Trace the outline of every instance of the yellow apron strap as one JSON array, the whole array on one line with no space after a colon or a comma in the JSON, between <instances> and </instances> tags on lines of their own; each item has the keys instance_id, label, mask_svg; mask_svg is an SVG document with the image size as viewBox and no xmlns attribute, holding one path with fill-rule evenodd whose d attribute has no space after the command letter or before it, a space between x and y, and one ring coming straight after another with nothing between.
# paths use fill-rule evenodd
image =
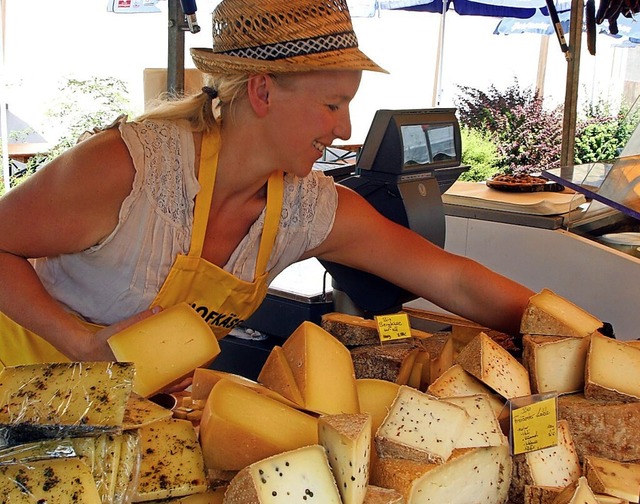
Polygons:
<instances>
[{"instance_id":1,"label":"yellow apron strap","mask_svg":"<svg viewBox=\"0 0 640 504\"><path fill-rule=\"evenodd\" d=\"M201 152L198 176L198 181L200 185L200 191L196 197L194 215L193 231L189 253L189 257L201 257L206 231L213 193L213 188L217 171L219 147L220 147L220 140L219 127L215 128L202 136Z\"/></svg>"},{"instance_id":2,"label":"yellow apron strap","mask_svg":"<svg viewBox=\"0 0 640 504\"><path fill-rule=\"evenodd\" d=\"M271 175L268 182L267 195L267 200L264 227L257 259L256 270L256 277L261 276L266 270L279 227L282 206L284 187L284 180L282 171L277 171Z\"/></svg>"}]
</instances>

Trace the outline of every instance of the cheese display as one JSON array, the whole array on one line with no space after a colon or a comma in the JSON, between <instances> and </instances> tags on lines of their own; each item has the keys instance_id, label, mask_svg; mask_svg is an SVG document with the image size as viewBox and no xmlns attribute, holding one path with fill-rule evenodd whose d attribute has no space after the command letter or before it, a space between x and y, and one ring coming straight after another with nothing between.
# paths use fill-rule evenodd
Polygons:
<instances>
[{"instance_id":1,"label":"cheese display","mask_svg":"<svg viewBox=\"0 0 640 504\"><path fill-rule=\"evenodd\" d=\"M557 444L546 448L519 454L513 456L513 473L509 493L511 501L520 503L523 499L525 485L533 485L563 488L575 481L582 475L581 465L574 444L567 421L560 420L557 424Z\"/></svg>"},{"instance_id":2,"label":"cheese display","mask_svg":"<svg viewBox=\"0 0 640 504\"><path fill-rule=\"evenodd\" d=\"M304 406L305 402L283 350L282 347L276 345L271 350L258 376L258 382L264 385L269 389L279 393L283 396L299 406Z\"/></svg>"},{"instance_id":3,"label":"cheese display","mask_svg":"<svg viewBox=\"0 0 640 504\"><path fill-rule=\"evenodd\" d=\"M180 303L140 321L128 327L109 338L108 343L118 362L134 362L136 370L133 390L140 395L148 397L160 391L168 385L190 374L196 367L205 367L212 362L220 352L218 341L208 325L197 312L186 303Z\"/></svg>"},{"instance_id":4,"label":"cheese display","mask_svg":"<svg viewBox=\"0 0 640 504\"><path fill-rule=\"evenodd\" d=\"M169 419L172 415L171 410L163 407L137 394L132 393L127 401L123 421L123 430L129 430L136 429L159 420Z\"/></svg>"},{"instance_id":5,"label":"cheese display","mask_svg":"<svg viewBox=\"0 0 640 504\"><path fill-rule=\"evenodd\" d=\"M83 363L62 363L36 364L4 368L0 373L0 446L18 444L45 438L56 438L121 431L126 404L131 392L135 367L130 363L87 362Z\"/></svg>"},{"instance_id":6,"label":"cheese display","mask_svg":"<svg viewBox=\"0 0 640 504\"><path fill-rule=\"evenodd\" d=\"M586 365L584 394L586 398L614 401L640 401L640 349L624 342L609 338L597 332L591 336Z\"/></svg>"},{"instance_id":7,"label":"cheese display","mask_svg":"<svg viewBox=\"0 0 640 504\"><path fill-rule=\"evenodd\" d=\"M75 457L70 458L60 458L5 465L0 465L0 494L3 502L14 504L30 504L34 503L61 504L67 504L71 501L75 504L103 504L89 468L83 461Z\"/></svg>"},{"instance_id":8,"label":"cheese display","mask_svg":"<svg viewBox=\"0 0 640 504\"><path fill-rule=\"evenodd\" d=\"M559 394L573 393L584 390L585 366L590 337L581 338L523 335L523 364L529 373L532 393L542 393L555 391Z\"/></svg>"},{"instance_id":9,"label":"cheese display","mask_svg":"<svg viewBox=\"0 0 640 504\"><path fill-rule=\"evenodd\" d=\"M153 423L140 429L140 451L142 455L136 490L132 502L141 502L197 493L206 491L207 485L206 476L201 449L193 426L190 422L183 420L171 419Z\"/></svg>"},{"instance_id":10,"label":"cheese display","mask_svg":"<svg viewBox=\"0 0 640 504\"><path fill-rule=\"evenodd\" d=\"M327 458L337 484L343 504L363 504L369 479L369 467L372 436L372 426L371 415L364 413L359 414L348 414L321 416L318 425L318 436L319 442L325 449Z\"/></svg>"},{"instance_id":11,"label":"cheese display","mask_svg":"<svg viewBox=\"0 0 640 504\"><path fill-rule=\"evenodd\" d=\"M519 362L507 351L484 333L480 333L456 356L456 363L460 364L462 368L506 399L510 399L531 394L529 375L523 365Z\"/></svg>"},{"instance_id":12,"label":"cheese display","mask_svg":"<svg viewBox=\"0 0 640 504\"><path fill-rule=\"evenodd\" d=\"M590 335L603 326L603 322L568 300L548 289L544 289L531 297L522 318L520 330L521 334L564 336L585 337Z\"/></svg>"},{"instance_id":13,"label":"cheese display","mask_svg":"<svg viewBox=\"0 0 640 504\"><path fill-rule=\"evenodd\" d=\"M553 500L553 504L600 504L589 485L585 477L580 477L573 483L569 485Z\"/></svg>"},{"instance_id":14,"label":"cheese display","mask_svg":"<svg viewBox=\"0 0 640 504\"><path fill-rule=\"evenodd\" d=\"M432 462L441 463L447 460L451 454L457 441L470 419L465 409L428 395L408 386L401 386L387 416L377 431L375 438L377 452L380 457L404 458L422 462Z\"/></svg>"},{"instance_id":15,"label":"cheese display","mask_svg":"<svg viewBox=\"0 0 640 504\"><path fill-rule=\"evenodd\" d=\"M426 463L396 458L381 458L371 476L372 484L394 489L404 495L406 504L467 504L471 503L494 504L507 504L512 465L508 446L499 446L456 450L445 464Z\"/></svg>"},{"instance_id":16,"label":"cheese display","mask_svg":"<svg viewBox=\"0 0 640 504\"><path fill-rule=\"evenodd\" d=\"M317 444L282 453L256 462L244 468L231 480L224 497L223 504L274 504L278 503L293 504L304 502L317 502L325 504L341 504L341 499L323 448Z\"/></svg>"},{"instance_id":17,"label":"cheese display","mask_svg":"<svg viewBox=\"0 0 640 504\"><path fill-rule=\"evenodd\" d=\"M317 418L293 408L230 380L222 379L213 388L205 405L199 429L199 436L204 456L206 467L210 469L239 470L254 462L282 452L292 450L304 446L318 443Z\"/></svg>"},{"instance_id":18,"label":"cheese display","mask_svg":"<svg viewBox=\"0 0 640 504\"><path fill-rule=\"evenodd\" d=\"M349 350L330 334L315 324L305 321L292 333L282 346L284 354L292 370L297 385L303 397L305 409L324 414L357 413L359 410L354 367Z\"/></svg>"},{"instance_id":19,"label":"cheese display","mask_svg":"<svg viewBox=\"0 0 640 504\"><path fill-rule=\"evenodd\" d=\"M573 394L558 397L558 418L566 420L568 424L581 462L586 454L618 460L624 462L640 460L640 402L627 403L586 399L583 394Z\"/></svg>"},{"instance_id":20,"label":"cheese display","mask_svg":"<svg viewBox=\"0 0 640 504\"><path fill-rule=\"evenodd\" d=\"M606 494L636 503L640 501L640 464L625 463L594 456L586 455L584 463L584 475L589 483L590 487L596 492Z\"/></svg>"},{"instance_id":21,"label":"cheese display","mask_svg":"<svg viewBox=\"0 0 640 504\"><path fill-rule=\"evenodd\" d=\"M427 387L427 393L440 398L484 394L488 399L496 416L499 417L502 410L505 404L505 400L500 396L494 392L482 382L467 372L458 364L454 364L432 383Z\"/></svg>"},{"instance_id":22,"label":"cheese display","mask_svg":"<svg viewBox=\"0 0 640 504\"><path fill-rule=\"evenodd\" d=\"M386 380L405 386L408 382L419 352L422 350L419 342L413 339L407 339L383 344L363 346L352 348L351 353L355 374L358 379L367 378Z\"/></svg>"},{"instance_id":23,"label":"cheese display","mask_svg":"<svg viewBox=\"0 0 640 504\"><path fill-rule=\"evenodd\" d=\"M490 446L497 446L508 445L508 439L503 433L495 413L487 396L483 394L478 395L461 397L453 397L442 400L464 409L468 415L468 420L455 443L454 448L464 448Z\"/></svg>"}]
</instances>

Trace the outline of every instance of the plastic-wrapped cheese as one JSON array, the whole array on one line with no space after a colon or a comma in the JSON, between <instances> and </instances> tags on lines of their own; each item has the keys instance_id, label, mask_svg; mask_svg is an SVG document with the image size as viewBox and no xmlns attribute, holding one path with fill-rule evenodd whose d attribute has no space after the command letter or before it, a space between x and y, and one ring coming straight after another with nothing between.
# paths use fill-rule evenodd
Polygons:
<instances>
[{"instance_id":1,"label":"plastic-wrapped cheese","mask_svg":"<svg viewBox=\"0 0 640 504\"><path fill-rule=\"evenodd\" d=\"M188 375L197 367L207 367L220 352L218 341L206 322L187 303L180 303L145 319L112 336L108 342L117 360L121 362L134 362L136 370L133 391L147 398L172 383Z\"/></svg>"}]
</instances>

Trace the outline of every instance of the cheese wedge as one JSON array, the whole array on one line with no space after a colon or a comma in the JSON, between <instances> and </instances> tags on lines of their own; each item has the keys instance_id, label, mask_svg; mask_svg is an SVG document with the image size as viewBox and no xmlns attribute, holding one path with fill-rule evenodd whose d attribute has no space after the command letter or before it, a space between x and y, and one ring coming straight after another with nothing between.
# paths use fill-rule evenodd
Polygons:
<instances>
[{"instance_id":1,"label":"cheese wedge","mask_svg":"<svg viewBox=\"0 0 640 504\"><path fill-rule=\"evenodd\" d=\"M523 335L523 364L529 372L532 393L556 392L562 394L583 391L584 385L585 365L590 341L589 337L581 338Z\"/></svg>"},{"instance_id":2,"label":"cheese wedge","mask_svg":"<svg viewBox=\"0 0 640 504\"><path fill-rule=\"evenodd\" d=\"M431 462L442 463L449 458L470 417L463 408L438 399L407 386L401 386L387 416L376 433L375 438L376 449L380 457L405 458L422 462Z\"/></svg>"},{"instance_id":3,"label":"cheese wedge","mask_svg":"<svg viewBox=\"0 0 640 504\"><path fill-rule=\"evenodd\" d=\"M599 504L585 477L580 477L574 482L570 484L553 500L553 504Z\"/></svg>"},{"instance_id":4,"label":"cheese wedge","mask_svg":"<svg viewBox=\"0 0 640 504\"><path fill-rule=\"evenodd\" d=\"M140 447L141 459L137 486L132 502L141 502L193 494L203 492L207 489L207 482L202 453L195 431L190 421L171 419L154 423L140 428Z\"/></svg>"},{"instance_id":5,"label":"cheese wedge","mask_svg":"<svg viewBox=\"0 0 640 504\"><path fill-rule=\"evenodd\" d=\"M602 493L625 499L630 502L639 502L640 498L640 464L634 463L625 463L593 456L586 455L584 462L584 474L594 492Z\"/></svg>"},{"instance_id":6,"label":"cheese wedge","mask_svg":"<svg viewBox=\"0 0 640 504\"><path fill-rule=\"evenodd\" d=\"M365 498L369 476L369 467L372 436L371 425L371 415L364 413L358 414L328 415L320 417L318 425L318 436L319 442L325 449L328 460L338 487L343 504L362 504Z\"/></svg>"},{"instance_id":7,"label":"cheese wedge","mask_svg":"<svg viewBox=\"0 0 640 504\"><path fill-rule=\"evenodd\" d=\"M467 372L458 364L454 364L432 383L427 387L427 393L436 397L444 398L448 397L465 396L480 394L486 395L491 404L493 410L498 419L506 401L482 382Z\"/></svg>"},{"instance_id":8,"label":"cheese wedge","mask_svg":"<svg viewBox=\"0 0 640 504\"><path fill-rule=\"evenodd\" d=\"M127 402L123 422L123 430L131 430L136 429L148 424L156 421L168 419L172 417L172 411L159 405L152 401L132 392Z\"/></svg>"},{"instance_id":9,"label":"cheese wedge","mask_svg":"<svg viewBox=\"0 0 640 504\"><path fill-rule=\"evenodd\" d=\"M468 420L454 445L454 448L468 448L488 446L497 446L508 445L508 439L503 433L497 418L491 406L488 396L482 394L473 396L445 398L441 400L462 408L468 413Z\"/></svg>"},{"instance_id":10,"label":"cheese wedge","mask_svg":"<svg viewBox=\"0 0 640 504\"><path fill-rule=\"evenodd\" d=\"M557 422L557 445L513 456L513 475L510 488L510 501L515 502L522 502L524 491L526 485L550 486L563 488L577 480L582 474L581 465L568 424L564 419Z\"/></svg>"},{"instance_id":11,"label":"cheese wedge","mask_svg":"<svg viewBox=\"0 0 640 504\"><path fill-rule=\"evenodd\" d=\"M131 392L134 370L132 363L85 362L81 363L61 363L35 364L4 368L0 373L0 446L18 444L49 438L58 438L120 431L122 427L126 404Z\"/></svg>"},{"instance_id":12,"label":"cheese wedge","mask_svg":"<svg viewBox=\"0 0 640 504\"><path fill-rule=\"evenodd\" d=\"M220 352L218 341L208 325L197 312L186 303L180 303L127 327L107 340L118 362L135 362L136 371L133 390L144 397L148 397L160 391L168 385L192 373L195 368L208 366Z\"/></svg>"},{"instance_id":13,"label":"cheese wedge","mask_svg":"<svg viewBox=\"0 0 640 504\"><path fill-rule=\"evenodd\" d=\"M415 363L422 352L420 343L414 338L383 344L361 346L351 349L351 353L355 374L358 379L369 378L391 381L400 385L407 385L411 376Z\"/></svg>"},{"instance_id":14,"label":"cheese wedge","mask_svg":"<svg viewBox=\"0 0 640 504\"><path fill-rule=\"evenodd\" d=\"M312 445L272 456L254 463L243 469L231 480L224 497L224 504L296 504L304 502L320 502L328 504L341 504L341 499L323 448L318 445Z\"/></svg>"},{"instance_id":15,"label":"cheese wedge","mask_svg":"<svg viewBox=\"0 0 640 504\"><path fill-rule=\"evenodd\" d=\"M481 503L503 504L507 502L509 485L511 474L511 459L508 446L490 447L456 450L445 464L427 463L395 458L381 458L371 477L371 484L394 489L404 496L406 504L458 504Z\"/></svg>"},{"instance_id":16,"label":"cheese wedge","mask_svg":"<svg viewBox=\"0 0 640 504\"><path fill-rule=\"evenodd\" d=\"M304 446L318 443L317 418L313 416L293 408L230 380L222 379L213 388L205 405L200 425L199 434L205 462L207 469L226 470L239 470L252 463L284 451L288 451Z\"/></svg>"},{"instance_id":17,"label":"cheese wedge","mask_svg":"<svg viewBox=\"0 0 640 504\"><path fill-rule=\"evenodd\" d=\"M427 388L429 384L434 381L453 365L454 351L453 340L450 332L436 332L429 337L421 339L422 346L424 350L428 355L428 365L423 367L422 383L420 388L423 390Z\"/></svg>"},{"instance_id":18,"label":"cheese wedge","mask_svg":"<svg viewBox=\"0 0 640 504\"><path fill-rule=\"evenodd\" d=\"M317 325L305 320L289 337L282 346L284 354L294 375L295 381L303 397L305 409L323 414L358 413L359 408L353 363L348 349L331 335Z\"/></svg>"},{"instance_id":19,"label":"cheese wedge","mask_svg":"<svg viewBox=\"0 0 640 504\"><path fill-rule=\"evenodd\" d=\"M258 376L258 382L270 389L280 394L299 406L304 406L304 399L296 382L295 378L284 353L282 347L276 345L272 349L267 358Z\"/></svg>"},{"instance_id":20,"label":"cheese wedge","mask_svg":"<svg viewBox=\"0 0 640 504\"><path fill-rule=\"evenodd\" d=\"M460 352L456 359L456 363L460 364L465 370L506 399L526 396L531 394L529 375L526 369L506 350L484 333L480 333Z\"/></svg>"},{"instance_id":21,"label":"cheese wedge","mask_svg":"<svg viewBox=\"0 0 640 504\"><path fill-rule=\"evenodd\" d=\"M586 365L584 394L587 398L611 401L640 401L640 348L629 345L624 342L609 338L595 331L590 340Z\"/></svg>"},{"instance_id":22,"label":"cheese wedge","mask_svg":"<svg viewBox=\"0 0 640 504\"><path fill-rule=\"evenodd\" d=\"M522 317L520 331L523 334L583 337L588 336L603 326L603 322L571 302L548 289L545 289L531 297Z\"/></svg>"},{"instance_id":23,"label":"cheese wedge","mask_svg":"<svg viewBox=\"0 0 640 504\"><path fill-rule=\"evenodd\" d=\"M103 504L90 471L84 462L78 458L57 458L59 459L40 460L22 464L0 465L0 494L3 502L14 504L29 504L33 503L64 504L71 502L75 504Z\"/></svg>"}]
</instances>

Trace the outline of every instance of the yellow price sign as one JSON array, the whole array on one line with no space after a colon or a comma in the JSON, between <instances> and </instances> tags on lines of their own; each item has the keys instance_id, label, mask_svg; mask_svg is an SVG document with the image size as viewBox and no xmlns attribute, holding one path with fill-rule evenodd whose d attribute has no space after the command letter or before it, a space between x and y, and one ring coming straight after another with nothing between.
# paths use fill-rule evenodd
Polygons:
<instances>
[{"instance_id":1,"label":"yellow price sign","mask_svg":"<svg viewBox=\"0 0 640 504\"><path fill-rule=\"evenodd\" d=\"M382 342L400 339L403 339L411 337L411 330L408 315L404 313L375 316L379 337Z\"/></svg>"},{"instance_id":2,"label":"yellow price sign","mask_svg":"<svg viewBox=\"0 0 640 504\"><path fill-rule=\"evenodd\" d=\"M511 411L513 450L513 454L522 453L546 448L557 444L557 406L556 398L552 398L540 401L515 409Z\"/></svg>"}]
</instances>

